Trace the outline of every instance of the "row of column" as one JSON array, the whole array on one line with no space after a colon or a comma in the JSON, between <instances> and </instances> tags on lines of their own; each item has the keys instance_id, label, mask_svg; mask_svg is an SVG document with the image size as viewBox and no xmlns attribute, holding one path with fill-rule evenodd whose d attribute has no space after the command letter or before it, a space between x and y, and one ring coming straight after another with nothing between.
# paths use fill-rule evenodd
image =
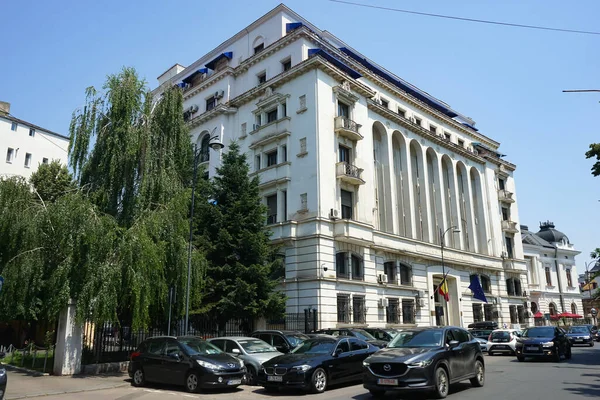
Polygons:
<instances>
[{"instance_id":1,"label":"row of column","mask_svg":"<svg viewBox=\"0 0 600 400\"><path fill-rule=\"evenodd\" d=\"M489 254L486 230L487 219L484 209L482 175L474 166L469 168L461 161L455 163L448 155L439 155L430 147L424 148L415 140L407 140L398 130L388 135L386 128L377 121L373 126L373 138L374 174L376 205L376 223L379 230L436 244L440 244L439 232L453 226L460 228L460 233L446 235L446 246L483 254Z\"/></svg>"}]
</instances>

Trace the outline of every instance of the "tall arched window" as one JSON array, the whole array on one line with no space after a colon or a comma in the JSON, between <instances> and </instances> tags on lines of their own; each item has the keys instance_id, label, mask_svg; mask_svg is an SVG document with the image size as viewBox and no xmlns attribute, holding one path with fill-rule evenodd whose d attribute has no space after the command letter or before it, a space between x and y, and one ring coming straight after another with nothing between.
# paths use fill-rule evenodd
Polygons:
<instances>
[{"instance_id":1,"label":"tall arched window","mask_svg":"<svg viewBox=\"0 0 600 400\"><path fill-rule=\"evenodd\" d=\"M574 303L572 303L571 306L571 313L573 314L577 314L577 305Z\"/></svg>"},{"instance_id":2,"label":"tall arched window","mask_svg":"<svg viewBox=\"0 0 600 400\"><path fill-rule=\"evenodd\" d=\"M202 138L200 146L200 162L205 162L209 161L210 157L210 148L209 146L210 138L208 134L207 134Z\"/></svg>"},{"instance_id":3,"label":"tall arched window","mask_svg":"<svg viewBox=\"0 0 600 400\"><path fill-rule=\"evenodd\" d=\"M537 313L539 309L538 310L538 306L536 302L531 302L531 310L532 314L536 314Z\"/></svg>"},{"instance_id":4,"label":"tall arched window","mask_svg":"<svg viewBox=\"0 0 600 400\"><path fill-rule=\"evenodd\" d=\"M549 311L550 315L556 315L557 313L556 308L556 304L552 302L550 303L549 304Z\"/></svg>"}]
</instances>

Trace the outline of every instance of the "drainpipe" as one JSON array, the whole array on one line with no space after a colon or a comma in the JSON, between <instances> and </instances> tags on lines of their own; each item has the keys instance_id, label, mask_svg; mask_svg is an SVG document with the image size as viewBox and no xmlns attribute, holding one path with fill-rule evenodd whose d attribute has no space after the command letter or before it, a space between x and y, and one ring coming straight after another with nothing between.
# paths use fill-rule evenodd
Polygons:
<instances>
[{"instance_id":1,"label":"drainpipe","mask_svg":"<svg viewBox=\"0 0 600 400\"><path fill-rule=\"evenodd\" d=\"M565 308L563 292L562 287L560 274L558 260L558 248L555 244L555 264L557 272L557 282L559 290L559 296L562 310L563 314L566 311Z\"/></svg>"}]
</instances>

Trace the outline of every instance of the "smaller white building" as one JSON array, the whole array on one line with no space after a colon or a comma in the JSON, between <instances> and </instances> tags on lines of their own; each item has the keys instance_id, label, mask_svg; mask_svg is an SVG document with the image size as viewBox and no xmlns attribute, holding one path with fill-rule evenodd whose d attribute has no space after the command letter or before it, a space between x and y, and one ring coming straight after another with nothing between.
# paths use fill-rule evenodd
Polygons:
<instances>
[{"instance_id":1,"label":"smaller white building","mask_svg":"<svg viewBox=\"0 0 600 400\"><path fill-rule=\"evenodd\" d=\"M536 233L530 232L527 226L521 225L521 232L525 259L527 266L529 308L537 326L543 324L545 314L556 315L566 312L584 316L584 312L578 280L575 257L582 252L576 250L565 234L555 229L555 225L548 221L540 224L540 230Z\"/></svg>"},{"instance_id":2,"label":"smaller white building","mask_svg":"<svg viewBox=\"0 0 600 400\"><path fill-rule=\"evenodd\" d=\"M0 160L0 177L21 176L27 179L36 171L39 165L58 160L63 164L67 164L69 137L56 133L10 115L10 103L0 102L0 151L4 158Z\"/></svg>"}]
</instances>

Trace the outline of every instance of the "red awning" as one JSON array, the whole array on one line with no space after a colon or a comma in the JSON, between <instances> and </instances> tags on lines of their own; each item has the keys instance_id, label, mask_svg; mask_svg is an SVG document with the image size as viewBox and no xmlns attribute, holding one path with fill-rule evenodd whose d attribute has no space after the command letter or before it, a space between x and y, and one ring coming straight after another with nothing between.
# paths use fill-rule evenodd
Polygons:
<instances>
[{"instance_id":1,"label":"red awning","mask_svg":"<svg viewBox=\"0 0 600 400\"><path fill-rule=\"evenodd\" d=\"M534 314L534 318L542 318L545 316L539 311Z\"/></svg>"},{"instance_id":2,"label":"red awning","mask_svg":"<svg viewBox=\"0 0 600 400\"><path fill-rule=\"evenodd\" d=\"M568 312L560 313L558 317L563 318L569 318L578 319L583 317L580 315Z\"/></svg>"}]
</instances>

